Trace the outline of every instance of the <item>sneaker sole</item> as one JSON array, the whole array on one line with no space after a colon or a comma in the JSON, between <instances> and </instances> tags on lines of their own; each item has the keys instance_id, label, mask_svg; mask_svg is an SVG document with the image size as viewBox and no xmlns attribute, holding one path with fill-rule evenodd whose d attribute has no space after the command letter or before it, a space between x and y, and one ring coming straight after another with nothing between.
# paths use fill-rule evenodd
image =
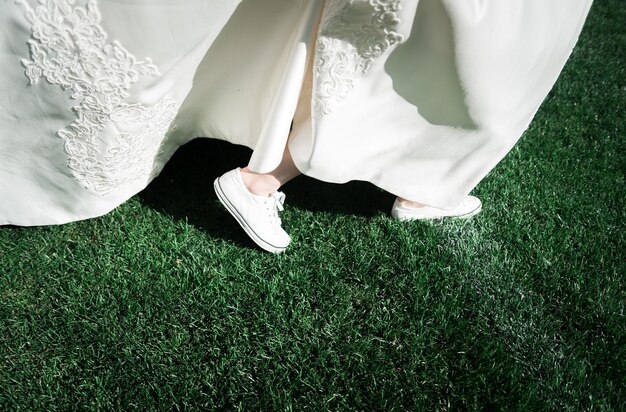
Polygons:
<instances>
[{"instance_id":1,"label":"sneaker sole","mask_svg":"<svg viewBox=\"0 0 626 412\"><path fill-rule=\"evenodd\" d=\"M285 251L287 247L278 247L267 242L257 235L250 227L229 200L222 190L219 183L219 177L214 182L214 189L218 198L218 199L225 208L235 219L246 233L258 246L267 251L273 253L281 253Z\"/></svg>"}]
</instances>

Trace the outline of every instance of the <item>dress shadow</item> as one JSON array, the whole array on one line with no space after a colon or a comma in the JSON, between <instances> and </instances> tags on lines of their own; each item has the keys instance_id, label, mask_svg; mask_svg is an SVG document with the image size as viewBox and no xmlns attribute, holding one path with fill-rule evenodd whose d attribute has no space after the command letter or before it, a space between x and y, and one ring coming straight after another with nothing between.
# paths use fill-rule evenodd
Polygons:
<instances>
[{"instance_id":1,"label":"dress shadow","mask_svg":"<svg viewBox=\"0 0 626 412\"><path fill-rule=\"evenodd\" d=\"M213 188L213 180L230 169L246 166L252 152L249 148L214 139L197 138L179 148L158 176L141 192L137 195L141 202L155 210L177 219L184 220L211 235L245 246L254 245L218 201ZM343 184L334 184L322 182L306 176L300 176L287 183L281 190L287 194L286 206L314 212L329 212L338 214L369 217L388 212L393 202L394 196L367 182L356 181Z\"/></svg>"},{"instance_id":2,"label":"dress shadow","mask_svg":"<svg viewBox=\"0 0 626 412\"><path fill-rule=\"evenodd\" d=\"M418 5L409 38L393 50L385 64L385 70L392 80L394 91L417 109L417 113L431 124L458 127L471 130L477 127L470 115L465 100L465 95L459 75L455 51L455 43L452 23L445 7L440 0L421 0Z\"/></svg>"}]
</instances>

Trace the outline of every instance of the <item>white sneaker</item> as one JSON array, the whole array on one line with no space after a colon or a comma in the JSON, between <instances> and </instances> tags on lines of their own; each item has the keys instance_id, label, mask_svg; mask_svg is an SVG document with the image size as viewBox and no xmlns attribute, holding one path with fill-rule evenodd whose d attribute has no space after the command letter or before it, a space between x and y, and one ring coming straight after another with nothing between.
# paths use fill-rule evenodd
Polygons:
<instances>
[{"instance_id":1,"label":"white sneaker","mask_svg":"<svg viewBox=\"0 0 626 412\"><path fill-rule=\"evenodd\" d=\"M290 236L281 228L281 221L278 215L278 211L282 211L285 195L281 192L275 192L267 196L260 196L250 193L244 184L239 167L226 173L214 181L214 186L218 199L237 221L254 242L264 250L274 253L279 253L285 251L290 242Z\"/></svg>"},{"instance_id":2,"label":"white sneaker","mask_svg":"<svg viewBox=\"0 0 626 412\"><path fill-rule=\"evenodd\" d=\"M405 206L401 204L397 197L392 208L391 215L395 218L401 220L417 220L438 219L446 217L463 218L468 218L477 214L480 212L482 205L480 200L476 197L468 195L462 201L456 208L449 210L440 209L428 206L417 208Z\"/></svg>"}]
</instances>

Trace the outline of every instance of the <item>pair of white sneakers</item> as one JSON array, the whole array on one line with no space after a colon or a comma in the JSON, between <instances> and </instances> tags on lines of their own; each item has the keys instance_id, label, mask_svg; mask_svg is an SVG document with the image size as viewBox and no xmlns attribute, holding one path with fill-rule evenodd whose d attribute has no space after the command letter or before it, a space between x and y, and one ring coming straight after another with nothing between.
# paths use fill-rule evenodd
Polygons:
<instances>
[{"instance_id":1,"label":"pair of white sneakers","mask_svg":"<svg viewBox=\"0 0 626 412\"><path fill-rule=\"evenodd\" d=\"M250 193L244 184L239 167L226 173L214 180L214 187L218 198L227 210L236 220L253 241L260 247L268 252L279 253L285 251L290 242L290 237L281 226L281 220L277 213L283 210L285 195L281 192L275 192L267 196L260 196ZM480 200L473 196L467 196L454 210L445 210L427 206L416 208L402 205L397 198L390 213L393 217L400 220L413 220L436 219L447 217L467 218L480 212L482 206Z\"/></svg>"}]
</instances>

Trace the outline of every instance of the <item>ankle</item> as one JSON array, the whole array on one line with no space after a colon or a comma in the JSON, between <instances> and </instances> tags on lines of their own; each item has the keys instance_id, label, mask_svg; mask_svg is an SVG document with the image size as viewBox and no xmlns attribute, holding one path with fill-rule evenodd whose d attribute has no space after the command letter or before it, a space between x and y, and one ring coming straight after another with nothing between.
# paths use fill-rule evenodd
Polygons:
<instances>
[{"instance_id":1,"label":"ankle","mask_svg":"<svg viewBox=\"0 0 626 412\"><path fill-rule=\"evenodd\" d=\"M251 194L259 196L268 196L272 193L277 191L280 187L280 183L273 175L252 172L248 167L240 169L242 179L246 188Z\"/></svg>"},{"instance_id":2,"label":"ankle","mask_svg":"<svg viewBox=\"0 0 626 412\"><path fill-rule=\"evenodd\" d=\"M398 200L402 206L410 208L421 208L425 206L425 205L418 202L411 201L403 198L402 197L398 197Z\"/></svg>"}]
</instances>

